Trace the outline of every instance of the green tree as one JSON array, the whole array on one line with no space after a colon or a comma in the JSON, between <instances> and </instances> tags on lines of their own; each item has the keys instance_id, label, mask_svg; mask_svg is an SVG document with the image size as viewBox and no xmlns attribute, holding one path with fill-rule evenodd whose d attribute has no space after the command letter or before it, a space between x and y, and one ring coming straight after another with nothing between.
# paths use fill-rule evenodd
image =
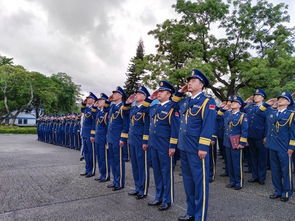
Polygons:
<instances>
[{"instance_id":1,"label":"green tree","mask_svg":"<svg viewBox=\"0 0 295 221\"><path fill-rule=\"evenodd\" d=\"M57 102L53 103L52 108L56 111L46 111L46 113L53 113L57 114L73 112L78 110L77 101L79 99L80 95L80 85L77 85L73 82L71 77L65 73L64 73L58 72L60 73L54 74L50 77L54 82L56 86L57 90L56 97L57 95Z\"/></svg>"},{"instance_id":2,"label":"green tree","mask_svg":"<svg viewBox=\"0 0 295 221\"><path fill-rule=\"evenodd\" d=\"M49 77L37 72L29 72L23 67L18 65L16 66L9 62L4 62L0 67L0 123L3 123L5 118L12 118L12 125L20 113L24 111L30 111L35 108L36 113L36 117L38 117L40 110L44 109L46 114L62 114L72 112L78 110L77 102L80 95L80 86L74 83L69 75L62 73L55 74Z\"/></svg>"},{"instance_id":3,"label":"green tree","mask_svg":"<svg viewBox=\"0 0 295 221\"><path fill-rule=\"evenodd\" d=\"M144 44L142 40L140 40L138 44L136 52L136 56L131 59L128 69L126 74L127 78L125 82L124 89L127 95L128 96L129 96L134 93L138 90L140 86L141 80L145 73L144 69L145 67L143 62L144 56Z\"/></svg>"},{"instance_id":4,"label":"green tree","mask_svg":"<svg viewBox=\"0 0 295 221\"><path fill-rule=\"evenodd\" d=\"M226 2L219 0L203 0L193 1L177 0L176 4L172 6L179 15L180 19L171 19L157 25L156 29L148 32L158 40L156 55L146 55L147 62L145 68L151 72L143 80L152 86L160 79L168 79L177 86L183 85L187 76L189 76L192 68L199 68L210 78L210 88L219 99L224 100L230 95L238 93L245 96L251 95L256 87L263 87L270 96L275 96L281 88L294 89L294 29L285 27L286 22L289 22L289 16L287 12L287 6L283 3L275 5L264 0L253 1L249 0L230 0Z\"/></svg>"},{"instance_id":5,"label":"green tree","mask_svg":"<svg viewBox=\"0 0 295 221\"><path fill-rule=\"evenodd\" d=\"M12 65L13 63L13 58L9 58L5 56L1 56L0 54L0 66L3 65Z\"/></svg>"}]
</instances>

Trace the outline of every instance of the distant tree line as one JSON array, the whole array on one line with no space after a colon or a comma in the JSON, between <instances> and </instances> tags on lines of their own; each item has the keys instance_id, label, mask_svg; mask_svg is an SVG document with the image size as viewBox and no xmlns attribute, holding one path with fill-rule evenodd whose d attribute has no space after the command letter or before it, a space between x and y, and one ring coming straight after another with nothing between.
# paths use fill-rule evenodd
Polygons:
<instances>
[{"instance_id":1,"label":"distant tree line","mask_svg":"<svg viewBox=\"0 0 295 221\"><path fill-rule=\"evenodd\" d=\"M18 115L22 112L35 110L37 119L41 108L47 114L60 114L72 112L78 110L77 102L80 96L80 86L75 84L70 76L65 73L59 73L49 76L36 72L27 70L23 67L19 65L14 65L13 58L8 58L4 56L0 56L0 124L3 124L5 119L8 118L12 119L12 123L13 125Z\"/></svg>"}]
</instances>

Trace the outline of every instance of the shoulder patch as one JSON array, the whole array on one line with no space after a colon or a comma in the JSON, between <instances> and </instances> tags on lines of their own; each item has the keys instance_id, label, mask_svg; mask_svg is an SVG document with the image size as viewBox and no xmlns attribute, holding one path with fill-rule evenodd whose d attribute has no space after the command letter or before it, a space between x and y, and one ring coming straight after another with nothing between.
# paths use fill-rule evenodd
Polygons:
<instances>
[{"instance_id":1,"label":"shoulder patch","mask_svg":"<svg viewBox=\"0 0 295 221\"><path fill-rule=\"evenodd\" d=\"M215 110L215 105L211 104L209 105L209 109L214 110Z\"/></svg>"}]
</instances>

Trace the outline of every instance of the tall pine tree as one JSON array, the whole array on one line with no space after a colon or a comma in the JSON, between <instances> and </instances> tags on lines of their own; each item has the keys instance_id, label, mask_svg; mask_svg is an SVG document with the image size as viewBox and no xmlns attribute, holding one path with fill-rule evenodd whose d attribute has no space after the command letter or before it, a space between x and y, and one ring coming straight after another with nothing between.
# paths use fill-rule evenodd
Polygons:
<instances>
[{"instance_id":1,"label":"tall pine tree","mask_svg":"<svg viewBox=\"0 0 295 221\"><path fill-rule=\"evenodd\" d=\"M129 96L134 93L139 89L141 81L141 78L144 74L145 73L143 65L142 66L144 55L144 44L142 40L140 39L138 44L136 52L136 56L132 58L129 64L129 66L126 73L127 78L125 82L124 88L127 95L128 96Z\"/></svg>"}]
</instances>

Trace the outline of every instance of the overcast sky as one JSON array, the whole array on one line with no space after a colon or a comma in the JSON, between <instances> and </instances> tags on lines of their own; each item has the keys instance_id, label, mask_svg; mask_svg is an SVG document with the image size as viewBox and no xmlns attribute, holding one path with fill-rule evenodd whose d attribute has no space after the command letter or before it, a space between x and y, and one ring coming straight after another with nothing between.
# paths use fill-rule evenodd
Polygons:
<instances>
[{"instance_id":1,"label":"overcast sky","mask_svg":"<svg viewBox=\"0 0 295 221\"><path fill-rule=\"evenodd\" d=\"M176 0L0 0L0 54L6 56L14 58L15 64L19 64L31 71L37 71L47 75L59 72L65 72L73 77L74 82L81 85L83 91L92 91L97 94L101 92L109 93L118 85L123 85L125 80L125 74L130 60L135 54L137 43L141 37L144 41L146 53L156 52L154 46L156 42L152 36L147 35L147 32L155 28L156 24L160 23L166 19L175 17L175 13L171 6ZM295 27L295 5L293 0L270 0L275 3L284 2L289 5L289 11L292 23Z\"/></svg>"}]
</instances>

